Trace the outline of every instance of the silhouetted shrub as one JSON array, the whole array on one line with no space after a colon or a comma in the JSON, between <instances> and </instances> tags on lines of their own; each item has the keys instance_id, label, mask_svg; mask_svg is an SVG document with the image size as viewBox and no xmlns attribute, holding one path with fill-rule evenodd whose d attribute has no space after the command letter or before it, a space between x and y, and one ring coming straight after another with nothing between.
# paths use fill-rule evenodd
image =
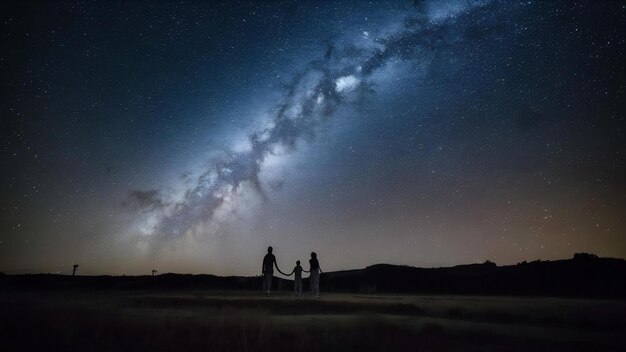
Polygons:
<instances>
[{"instance_id":1,"label":"silhouetted shrub","mask_svg":"<svg viewBox=\"0 0 626 352\"><path fill-rule=\"evenodd\" d=\"M492 267L496 267L497 266L496 263L489 261L491 260L486 260L483 264L483 265Z\"/></svg>"},{"instance_id":2,"label":"silhouetted shrub","mask_svg":"<svg viewBox=\"0 0 626 352\"><path fill-rule=\"evenodd\" d=\"M573 257L574 260L581 261L588 261L598 259L598 256L594 254L588 253L575 253Z\"/></svg>"}]
</instances>

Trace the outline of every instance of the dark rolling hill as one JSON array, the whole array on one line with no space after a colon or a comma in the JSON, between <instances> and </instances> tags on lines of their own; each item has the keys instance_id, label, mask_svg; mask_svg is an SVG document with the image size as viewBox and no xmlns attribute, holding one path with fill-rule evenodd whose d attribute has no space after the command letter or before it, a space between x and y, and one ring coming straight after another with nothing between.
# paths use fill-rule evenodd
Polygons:
<instances>
[{"instance_id":1,"label":"dark rolling hill","mask_svg":"<svg viewBox=\"0 0 626 352\"><path fill-rule=\"evenodd\" d=\"M212 275L200 275L168 273L155 276L77 276L46 274L12 275L6 275L0 276L0 288L9 289L86 289L109 290L139 290L150 289L173 290L256 290L261 288L261 277L228 276L224 277ZM273 289L286 289L293 284L288 280L275 277L273 281Z\"/></svg>"},{"instance_id":2,"label":"dark rolling hill","mask_svg":"<svg viewBox=\"0 0 626 352\"><path fill-rule=\"evenodd\" d=\"M324 292L428 294L544 296L602 298L626 298L626 260L609 258L599 258L593 255L581 253L568 260L523 262L516 265L500 266L490 262L441 268L421 268L384 264L373 265L363 269L323 273L321 277L321 287ZM261 290L261 277L250 277L178 274L164 274L156 276L73 276L42 274L25 275L0 275L0 290L42 290L77 289L116 290L142 290L149 289L172 290ZM274 277L273 284L275 290L289 291L292 287L292 281ZM309 286L306 278L303 285Z\"/></svg>"},{"instance_id":3,"label":"dark rolling hill","mask_svg":"<svg viewBox=\"0 0 626 352\"><path fill-rule=\"evenodd\" d=\"M408 293L505 295L626 298L626 261L621 259L599 258L592 256L581 255L569 260L524 262L516 265L506 266L497 266L491 262L442 268L419 268L381 264L370 266L364 269L329 273L322 276L321 285L328 291L342 291L372 293Z\"/></svg>"}]
</instances>

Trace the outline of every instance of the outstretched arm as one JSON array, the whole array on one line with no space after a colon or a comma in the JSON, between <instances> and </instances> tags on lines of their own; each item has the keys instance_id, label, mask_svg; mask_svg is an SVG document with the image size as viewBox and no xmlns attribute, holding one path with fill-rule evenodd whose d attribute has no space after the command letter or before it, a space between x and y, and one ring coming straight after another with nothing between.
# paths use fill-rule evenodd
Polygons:
<instances>
[{"instance_id":1,"label":"outstretched arm","mask_svg":"<svg viewBox=\"0 0 626 352\"><path fill-rule=\"evenodd\" d=\"M278 266L276 261L274 261L275 269L276 267L277 271L283 275L288 276L292 274L287 275L289 274L286 274L280 270Z\"/></svg>"}]
</instances>

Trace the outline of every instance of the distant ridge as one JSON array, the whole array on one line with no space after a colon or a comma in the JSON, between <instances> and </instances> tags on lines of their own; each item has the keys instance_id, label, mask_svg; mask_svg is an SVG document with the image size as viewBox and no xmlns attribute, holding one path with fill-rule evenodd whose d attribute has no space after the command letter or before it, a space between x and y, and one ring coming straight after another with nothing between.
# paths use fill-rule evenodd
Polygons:
<instances>
[{"instance_id":1,"label":"distant ridge","mask_svg":"<svg viewBox=\"0 0 626 352\"><path fill-rule=\"evenodd\" d=\"M568 260L523 262L516 265L498 266L492 262L437 268L420 268L382 264L373 265L364 269L330 273L324 279L322 283L327 290L374 293L464 294L581 297L616 298L626 298L626 259L601 258L591 255L582 254Z\"/></svg>"},{"instance_id":2,"label":"distant ridge","mask_svg":"<svg viewBox=\"0 0 626 352\"><path fill-rule=\"evenodd\" d=\"M437 268L422 268L385 264L378 264L359 269L324 273L321 278L321 287L323 292L427 294L500 295L577 297L594 298L626 298L626 259L600 258L592 254L578 253L571 259L566 260L523 262L516 265L500 266L488 261L482 264L474 264ZM47 274L32 274L28 275L0 275L0 290L44 289L144 290L149 289L176 290L260 290L262 280L258 277L251 277L178 274L163 274L155 276L72 276ZM274 289L291 291L292 281L275 277ZM309 284L305 278L305 288Z\"/></svg>"}]
</instances>

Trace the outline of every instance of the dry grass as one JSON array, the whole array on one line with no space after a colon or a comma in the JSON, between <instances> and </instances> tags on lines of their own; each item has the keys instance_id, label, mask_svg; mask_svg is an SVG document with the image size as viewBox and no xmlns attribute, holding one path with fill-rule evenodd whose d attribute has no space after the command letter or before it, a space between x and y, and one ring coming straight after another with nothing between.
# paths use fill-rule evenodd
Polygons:
<instances>
[{"instance_id":1,"label":"dry grass","mask_svg":"<svg viewBox=\"0 0 626 352\"><path fill-rule=\"evenodd\" d=\"M539 299L456 297L369 296L330 295L318 300L311 298L298 299L285 295L270 298L260 297L253 293L183 293L78 291L69 293L51 292L14 292L0 294L0 350L127 351L350 351L410 350L415 351L518 351L541 350L559 351L584 350L623 350L626 314L624 302Z\"/></svg>"}]
</instances>

